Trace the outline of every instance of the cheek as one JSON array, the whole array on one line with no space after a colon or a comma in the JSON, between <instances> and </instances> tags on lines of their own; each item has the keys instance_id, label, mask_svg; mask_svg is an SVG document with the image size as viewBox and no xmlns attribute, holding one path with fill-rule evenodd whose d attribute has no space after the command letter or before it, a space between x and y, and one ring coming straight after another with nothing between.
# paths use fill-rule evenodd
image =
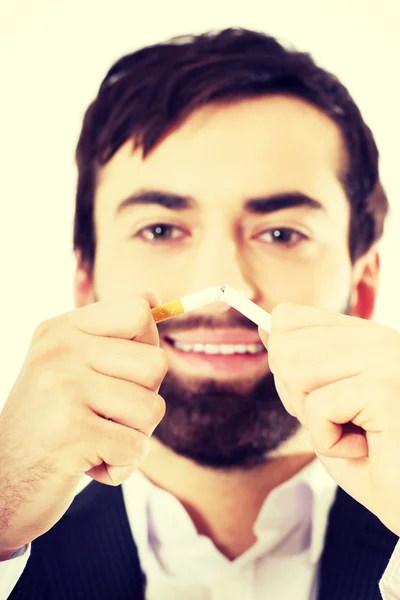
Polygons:
<instances>
[{"instance_id":1,"label":"cheek","mask_svg":"<svg viewBox=\"0 0 400 600\"><path fill-rule=\"evenodd\" d=\"M178 265L163 252L155 253L138 252L134 247L127 244L113 245L102 242L97 245L94 273L94 285L97 298L118 301L138 296L142 296L148 292L156 294L163 302L180 297L185 278L185 265ZM184 257L184 252L180 258L181 264Z\"/></svg>"},{"instance_id":2,"label":"cheek","mask_svg":"<svg viewBox=\"0 0 400 600\"><path fill-rule=\"evenodd\" d=\"M348 257L344 251L341 255L333 254L322 256L315 260L305 262L299 261L295 263L282 261L277 264L265 264L262 274L259 268L257 279L261 293L264 299L263 304L265 309L270 310L278 304L287 302L330 310L344 310L347 305L351 291L352 266Z\"/></svg>"}]
</instances>

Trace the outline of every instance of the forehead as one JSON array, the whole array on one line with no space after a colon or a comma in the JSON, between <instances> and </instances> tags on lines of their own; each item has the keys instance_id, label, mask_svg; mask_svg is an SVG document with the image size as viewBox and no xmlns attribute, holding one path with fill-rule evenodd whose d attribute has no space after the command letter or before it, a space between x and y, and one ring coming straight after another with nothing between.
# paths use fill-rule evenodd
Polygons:
<instances>
[{"instance_id":1,"label":"forehead","mask_svg":"<svg viewBox=\"0 0 400 600\"><path fill-rule=\"evenodd\" d=\"M344 196L340 175L344 168L345 153L340 130L324 113L306 102L293 97L269 96L223 104L211 104L197 110L160 142L144 160L141 149L132 152L132 140L125 143L99 173L95 207L101 211L106 204L109 208L139 189L159 189L193 197L200 202L218 202L232 204L249 198L290 191L300 192L324 201L324 197Z\"/></svg>"}]
</instances>

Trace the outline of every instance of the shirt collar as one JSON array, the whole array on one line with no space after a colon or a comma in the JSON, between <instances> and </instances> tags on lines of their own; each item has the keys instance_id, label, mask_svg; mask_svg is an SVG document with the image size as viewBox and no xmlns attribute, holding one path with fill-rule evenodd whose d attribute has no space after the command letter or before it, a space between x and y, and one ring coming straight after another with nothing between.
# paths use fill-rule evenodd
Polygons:
<instances>
[{"instance_id":1,"label":"shirt collar","mask_svg":"<svg viewBox=\"0 0 400 600\"><path fill-rule=\"evenodd\" d=\"M318 562L322 552L329 515L336 491L336 484L324 469L319 460L315 459L290 479L273 490L265 500L254 526L254 532L258 538L266 531L270 532L272 527L276 528L283 524L288 528L296 522L308 522L310 526L310 539L309 560L314 564ZM152 549L155 540L161 544L167 544L173 539L174 543L192 542L198 536L194 525L185 509L173 495L157 487L138 471L127 481L123 484L123 493L128 517L141 559ZM164 518L168 513L168 519ZM175 526L178 521L179 527Z\"/></svg>"}]
</instances>

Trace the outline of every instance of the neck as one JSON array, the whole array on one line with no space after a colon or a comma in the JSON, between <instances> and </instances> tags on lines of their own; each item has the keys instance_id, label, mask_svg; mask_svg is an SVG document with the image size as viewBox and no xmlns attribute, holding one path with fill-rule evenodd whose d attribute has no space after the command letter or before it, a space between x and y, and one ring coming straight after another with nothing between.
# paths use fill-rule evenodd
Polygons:
<instances>
[{"instance_id":1,"label":"neck","mask_svg":"<svg viewBox=\"0 0 400 600\"><path fill-rule=\"evenodd\" d=\"M142 473L155 485L173 494L182 504L190 516L199 534L209 537L226 557L233 560L254 544L255 540L253 527L265 499L272 490L292 477L316 456L309 452L274 457L264 464L249 469L217 470L199 465L190 460L176 454L153 438L150 452L141 466Z\"/></svg>"}]
</instances>

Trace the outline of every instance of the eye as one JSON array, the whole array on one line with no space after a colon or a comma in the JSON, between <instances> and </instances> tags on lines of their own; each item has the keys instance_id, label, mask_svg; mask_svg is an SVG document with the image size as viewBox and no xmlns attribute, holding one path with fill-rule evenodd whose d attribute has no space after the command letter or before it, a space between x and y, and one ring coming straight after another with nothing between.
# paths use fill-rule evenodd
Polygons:
<instances>
[{"instance_id":1,"label":"eye","mask_svg":"<svg viewBox=\"0 0 400 600\"><path fill-rule=\"evenodd\" d=\"M154 243L170 241L176 241L186 236L185 232L180 228L174 225L162 223L158 223L143 228L136 233L134 237L138 237L146 241Z\"/></svg>"},{"instance_id":2,"label":"eye","mask_svg":"<svg viewBox=\"0 0 400 600\"><path fill-rule=\"evenodd\" d=\"M258 239L267 243L270 243L288 247L292 247L300 243L309 239L306 235L296 230L290 228L282 227L278 227L270 229L258 234Z\"/></svg>"}]
</instances>

